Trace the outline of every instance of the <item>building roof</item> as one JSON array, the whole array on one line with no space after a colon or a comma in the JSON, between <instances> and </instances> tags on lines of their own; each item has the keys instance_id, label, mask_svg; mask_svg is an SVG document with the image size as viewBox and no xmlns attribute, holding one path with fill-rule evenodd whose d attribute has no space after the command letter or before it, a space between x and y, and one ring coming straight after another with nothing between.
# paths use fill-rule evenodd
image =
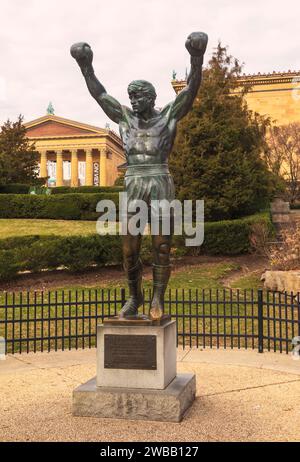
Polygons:
<instances>
[{"instance_id":1,"label":"building roof","mask_svg":"<svg viewBox=\"0 0 300 462\"><path fill-rule=\"evenodd\" d=\"M66 138L99 137L110 137L114 142L122 147L122 142L120 138L116 133L109 129L106 129L60 117L50 114L49 114L28 122L24 124L28 138L35 140L40 139Z\"/></svg>"},{"instance_id":2,"label":"building roof","mask_svg":"<svg viewBox=\"0 0 300 462\"><path fill-rule=\"evenodd\" d=\"M300 71L292 71L290 70L286 72L277 72L273 71L272 73L267 73L245 74L241 75L238 79L239 83L246 84L267 85L272 84L300 82Z\"/></svg>"},{"instance_id":3,"label":"building roof","mask_svg":"<svg viewBox=\"0 0 300 462\"><path fill-rule=\"evenodd\" d=\"M238 79L238 84L247 85L266 85L284 83L291 83L300 82L300 71L293 71L289 70L286 72L277 72L267 73L245 74L241 75ZM172 80L171 83L176 93L179 93L186 85L186 78L181 80Z\"/></svg>"}]
</instances>

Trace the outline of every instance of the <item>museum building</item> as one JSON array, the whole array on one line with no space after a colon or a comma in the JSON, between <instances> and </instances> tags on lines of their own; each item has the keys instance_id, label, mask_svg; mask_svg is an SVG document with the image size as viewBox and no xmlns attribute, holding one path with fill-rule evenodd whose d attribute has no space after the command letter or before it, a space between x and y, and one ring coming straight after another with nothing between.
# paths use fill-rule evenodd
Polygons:
<instances>
[{"instance_id":1,"label":"museum building","mask_svg":"<svg viewBox=\"0 0 300 462\"><path fill-rule=\"evenodd\" d=\"M49 113L44 116L24 124L26 129L27 137L34 142L36 150L40 153L39 172L40 177L48 177L48 186L70 186L74 187L83 185L90 186L112 186L119 175L118 167L126 162L120 137L109 128L105 129L67 119Z\"/></svg>"},{"instance_id":2,"label":"museum building","mask_svg":"<svg viewBox=\"0 0 300 462\"><path fill-rule=\"evenodd\" d=\"M283 125L295 122L300 122L300 71L290 71L279 73L275 72L266 74L256 74L242 75L238 80L238 86L242 87L247 86L249 89L245 97L250 109L262 115L269 116L275 125ZM172 85L177 95L186 85L186 80L180 80L172 79Z\"/></svg>"}]
</instances>

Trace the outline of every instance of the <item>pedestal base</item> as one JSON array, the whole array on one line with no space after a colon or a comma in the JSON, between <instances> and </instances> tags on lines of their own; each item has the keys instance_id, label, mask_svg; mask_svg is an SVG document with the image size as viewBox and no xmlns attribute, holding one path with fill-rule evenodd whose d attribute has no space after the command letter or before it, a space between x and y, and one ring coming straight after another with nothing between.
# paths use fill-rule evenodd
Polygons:
<instances>
[{"instance_id":1,"label":"pedestal base","mask_svg":"<svg viewBox=\"0 0 300 462\"><path fill-rule=\"evenodd\" d=\"M96 377L90 380L73 391L73 415L78 416L86 416L106 418L140 420L149 420L160 421L179 422L183 419L184 414L194 401L196 392L196 380L194 374L178 374L172 382L163 390L127 388L96 387Z\"/></svg>"},{"instance_id":2,"label":"pedestal base","mask_svg":"<svg viewBox=\"0 0 300 462\"><path fill-rule=\"evenodd\" d=\"M144 325L136 321L110 320L104 324L97 326L97 386L101 387L133 389L164 389L176 378L176 322L169 320L161 325L148 325Z\"/></svg>"}]
</instances>

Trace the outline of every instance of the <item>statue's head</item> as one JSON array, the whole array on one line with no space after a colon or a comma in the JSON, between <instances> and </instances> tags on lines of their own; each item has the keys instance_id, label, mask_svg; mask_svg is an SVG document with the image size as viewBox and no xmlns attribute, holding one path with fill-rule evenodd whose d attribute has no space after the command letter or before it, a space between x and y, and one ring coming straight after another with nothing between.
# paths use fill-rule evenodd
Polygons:
<instances>
[{"instance_id":1,"label":"statue's head","mask_svg":"<svg viewBox=\"0 0 300 462\"><path fill-rule=\"evenodd\" d=\"M154 108L156 96L156 92L154 87L151 83L144 80L135 80L130 83L128 87L128 92L130 100L132 105L133 111L137 113L141 113L146 110Z\"/></svg>"}]
</instances>

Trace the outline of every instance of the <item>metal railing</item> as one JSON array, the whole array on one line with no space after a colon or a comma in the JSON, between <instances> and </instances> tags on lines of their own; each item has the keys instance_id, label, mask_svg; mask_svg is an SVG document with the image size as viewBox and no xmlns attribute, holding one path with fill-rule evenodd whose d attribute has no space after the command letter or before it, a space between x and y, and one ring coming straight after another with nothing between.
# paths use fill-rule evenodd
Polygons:
<instances>
[{"instance_id":1,"label":"metal railing","mask_svg":"<svg viewBox=\"0 0 300 462\"><path fill-rule=\"evenodd\" d=\"M293 338L300 336L300 293L283 293L259 290L209 289L171 289L166 292L165 303L165 312L171 315L177 322L177 344L184 347L211 348L247 348L256 349L260 352L266 351L291 352ZM116 316L126 299L125 289L85 289L81 290L34 292L0 293L0 337L5 338L5 351L12 354L17 353L85 348L96 347L96 326L105 318ZM151 290L144 290L144 305L140 311L147 314L151 298Z\"/></svg>"}]
</instances>

